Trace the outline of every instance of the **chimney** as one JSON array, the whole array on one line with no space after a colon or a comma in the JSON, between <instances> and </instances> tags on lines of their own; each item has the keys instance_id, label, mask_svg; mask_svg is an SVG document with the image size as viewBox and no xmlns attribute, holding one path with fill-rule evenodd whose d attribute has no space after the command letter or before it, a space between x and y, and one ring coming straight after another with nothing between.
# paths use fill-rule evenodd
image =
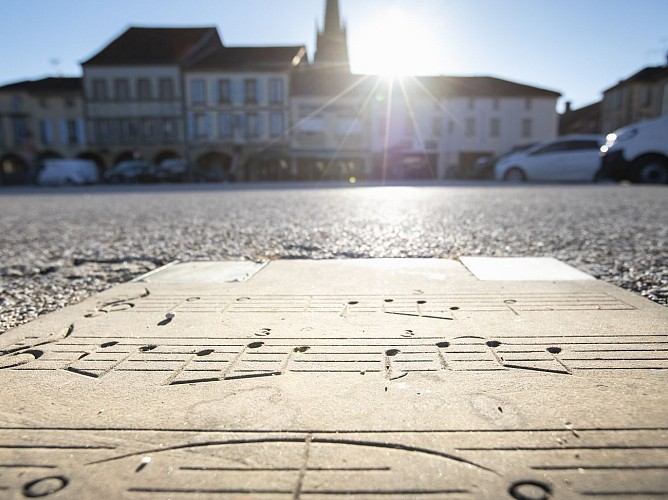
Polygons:
<instances>
[{"instance_id":1,"label":"chimney","mask_svg":"<svg viewBox=\"0 0 668 500\"><path fill-rule=\"evenodd\" d=\"M570 101L566 101L565 105L565 109L564 113L568 113L572 111L572 102Z\"/></svg>"}]
</instances>

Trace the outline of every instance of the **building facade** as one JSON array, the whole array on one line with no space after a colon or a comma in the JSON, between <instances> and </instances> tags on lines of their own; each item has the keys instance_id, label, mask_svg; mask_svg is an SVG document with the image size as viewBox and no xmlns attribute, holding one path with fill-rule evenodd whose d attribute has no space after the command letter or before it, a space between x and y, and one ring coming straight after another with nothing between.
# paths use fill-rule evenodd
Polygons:
<instances>
[{"instance_id":1,"label":"building facade","mask_svg":"<svg viewBox=\"0 0 668 500\"><path fill-rule=\"evenodd\" d=\"M648 67L643 69L612 87L604 91L602 105L602 125L604 133L608 133L624 126L644 120L658 117L668 113L668 63L666 66Z\"/></svg>"},{"instance_id":2,"label":"building facade","mask_svg":"<svg viewBox=\"0 0 668 500\"><path fill-rule=\"evenodd\" d=\"M338 0L326 0L323 28L318 30L314 61L310 64L304 46L275 47L226 47L215 27L177 28L129 28L83 63L83 79L72 79L69 102L57 91L52 102L19 84L0 89L0 141L4 179L12 179L19 170L29 177L30 170L44 155L75 156L93 159L103 171L124 160L139 159L158 164L164 159L181 158L189 165L190 179L255 181L264 180L329 180L442 178L464 175L478 157L502 154L514 146L551 139L557 135L556 92L490 77L412 77L394 78L350 73L346 26L341 20ZM57 107L56 100L69 106Z\"/></svg>"},{"instance_id":3,"label":"building facade","mask_svg":"<svg viewBox=\"0 0 668 500\"><path fill-rule=\"evenodd\" d=\"M85 157L86 147L86 139L83 115L84 100L82 95L80 78L45 78L39 80L19 82L0 87L0 184L23 184L31 182L41 161L48 158Z\"/></svg>"},{"instance_id":4,"label":"building facade","mask_svg":"<svg viewBox=\"0 0 668 500\"><path fill-rule=\"evenodd\" d=\"M490 77L442 77L407 77L382 82L376 92L380 97L372 100L372 148L377 163L382 162L382 175L394 178L441 178L464 176L478 158L505 153L514 146L552 139L557 135L556 103L560 93Z\"/></svg>"},{"instance_id":5,"label":"building facade","mask_svg":"<svg viewBox=\"0 0 668 500\"><path fill-rule=\"evenodd\" d=\"M291 172L296 179L313 181L362 179L374 177L372 166L370 99L373 94L376 77L368 77L342 72L322 71L314 66L294 75L291 90Z\"/></svg>"},{"instance_id":6,"label":"building facade","mask_svg":"<svg viewBox=\"0 0 668 500\"><path fill-rule=\"evenodd\" d=\"M602 100L576 109L572 109L570 101L566 103L566 107L563 113L559 117L559 135L578 134L603 134L601 119L602 113Z\"/></svg>"},{"instance_id":7,"label":"building facade","mask_svg":"<svg viewBox=\"0 0 668 500\"><path fill-rule=\"evenodd\" d=\"M234 179L244 181L287 179L290 154L288 125L290 120L289 93L293 73L307 61L305 46L288 47L223 47L188 67L186 77L188 148L186 157L201 176L213 180Z\"/></svg>"},{"instance_id":8,"label":"building facade","mask_svg":"<svg viewBox=\"0 0 668 500\"><path fill-rule=\"evenodd\" d=\"M190 28L132 28L126 31L95 55L83 63L83 85L86 103L85 112L89 145L98 162L108 168L123 160L142 159L157 163L165 159L183 157L187 151L185 70L188 65L223 46L215 27Z\"/></svg>"}]
</instances>

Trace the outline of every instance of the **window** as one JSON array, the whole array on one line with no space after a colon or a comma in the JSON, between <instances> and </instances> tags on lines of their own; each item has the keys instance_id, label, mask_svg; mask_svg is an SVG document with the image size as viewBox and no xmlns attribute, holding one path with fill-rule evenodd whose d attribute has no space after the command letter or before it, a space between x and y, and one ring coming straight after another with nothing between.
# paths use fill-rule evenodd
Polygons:
<instances>
[{"instance_id":1,"label":"window","mask_svg":"<svg viewBox=\"0 0 668 500\"><path fill-rule=\"evenodd\" d=\"M475 99L473 98L469 98L468 103L468 109L474 109L475 105Z\"/></svg>"},{"instance_id":2,"label":"window","mask_svg":"<svg viewBox=\"0 0 668 500\"><path fill-rule=\"evenodd\" d=\"M474 137L476 134L476 122L475 118L467 118L466 122L466 126L465 133L466 137Z\"/></svg>"},{"instance_id":3,"label":"window","mask_svg":"<svg viewBox=\"0 0 668 500\"><path fill-rule=\"evenodd\" d=\"M67 140L67 144L74 145L78 143L78 129L76 120L66 120Z\"/></svg>"},{"instance_id":4,"label":"window","mask_svg":"<svg viewBox=\"0 0 668 500\"><path fill-rule=\"evenodd\" d=\"M522 127L521 134L523 138L528 138L532 136L532 120L530 119L523 119L522 122Z\"/></svg>"},{"instance_id":5,"label":"window","mask_svg":"<svg viewBox=\"0 0 668 500\"><path fill-rule=\"evenodd\" d=\"M248 138L257 138L259 135L259 118L257 113L248 113L246 123L246 134Z\"/></svg>"},{"instance_id":6,"label":"window","mask_svg":"<svg viewBox=\"0 0 668 500\"><path fill-rule=\"evenodd\" d=\"M624 100L624 93L623 89L618 91L617 91L614 96L614 109L617 110L621 110L623 106Z\"/></svg>"},{"instance_id":7,"label":"window","mask_svg":"<svg viewBox=\"0 0 668 500\"><path fill-rule=\"evenodd\" d=\"M619 89L609 93L604 99L604 103L606 104L606 108L617 111L621 110L623 102L623 94L621 89Z\"/></svg>"},{"instance_id":8,"label":"window","mask_svg":"<svg viewBox=\"0 0 668 500\"><path fill-rule=\"evenodd\" d=\"M284 129L284 118L283 113L279 112L272 112L270 116L270 133L272 137L278 137L283 135Z\"/></svg>"},{"instance_id":9,"label":"window","mask_svg":"<svg viewBox=\"0 0 668 500\"><path fill-rule=\"evenodd\" d=\"M652 90L650 86L646 85L641 88L641 105L642 107L646 107L650 105L651 103L652 94Z\"/></svg>"},{"instance_id":10,"label":"window","mask_svg":"<svg viewBox=\"0 0 668 500\"><path fill-rule=\"evenodd\" d=\"M453 135L455 131L456 127L456 122L453 120L449 120L448 125L448 133L449 135Z\"/></svg>"},{"instance_id":11,"label":"window","mask_svg":"<svg viewBox=\"0 0 668 500\"><path fill-rule=\"evenodd\" d=\"M499 110L500 108L500 101L498 98L494 98L493 101L492 106L493 110Z\"/></svg>"},{"instance_id":12,"label":"window","mask_svg":"<svg viewBox=\"0 0 668 500\"><path fill-rule=\"evenodd\" d=\"M53 140L52 130L51 123L47 120L41 120L39 124L40 132L40 140L43 145L48 145L52 144Z\"/></svg>"},{"instance_id":13,"label":"window","mask_svg":"<svg viewBox=\"0 0 668 500\"><path fill-rule=\"evenodd\" d=\"M219 136L222 138L231 138L233 135L233 118L232 113L228 112L223 112L219 114Z\"/></svg>"},{"instance_id":14,"label":"window","mask_svg":"<svg viewBox=\"0 0 668 500\"><path fill-rule=\"evenodd\" d=\"M130 126L130 121L127 119L121 119L120 122L120 127L121 137L122 139L126 139L130 137L131 133Z\"/></svg>"},{"instance_id":15,"label":"window","mask_svg":"<svg viewBox=\"0 0 668 500\"><path fill-rule=\"evenodd\" d=\"M530 155L535 156L554 153L562 153L581 150L598 150L599 146L596 141L584 140L568 140L566 141L560 141L549 144L537 150Z\"/></svg>"},{"instance_id":16,"label":"window","mask_svg":"<svg viewBox=\"0 0 668 500\"><path fill-rule=\"evenodd\" d=\"M550 144L539 149L530 154L533 156L535 156L564 151L566 147L565 142L558 142L556 143Z\"/></svg>"},{"instance_id":17,"label":"window","mask_svg":"<svg viewBox=\"0 0 668 500\"><path fill-rule=\"evenodd\" d=\"M48 103L47 99L43 98L40 98L39 101L39 106L44 109L47 109L48 107Z\"/></svg>"},{"instance_id":18,"label":"window","mask_svg":"<svg viewBox=\"0 0 668 500\"><path fill-rule=\"evenodd\" d=\"M229 79L219 79L217 83L218 97L218 102L222 104L227 104L231 102L231 83Z\"/></svg>"},{"instance_id":19,"label":"window","mask_svg":"<svg viewBox=\"0 0 668 500\"><path fill-rule=\"evenodd\" d=\"M434 117L432 121L432 136L436 137L440 137L442 134L442 119L439 117Z\"/></svg>"},{"instance_id":20,"label":"window","mask_svg":"<svg viewBox=\"0 0 668 500\"><path fill-rule=\"evenodd\" d=\"M388 122L386 116L383 116L379 118L378 123L378 134L382 136L386 134L388 130L386 130Z\"/></svg>"},{"instance_id":21,"label":"window","mask_svg":"<svg viewBox=\"0 0 668 500\"><path fill-rule=\"evenodd\" d=\"M205 83L203 79L194 79L191 83L191 103L195 105L204 105L206 101L206 90Z\"/></svg>"},{"instance_id":22,"label":"window","mask_svg":"<svg viewBox=\"0 0 668 500\"><path fill-rule=\"evenodd\" d=\"M94 101L103 101L108 100L108 93L107 84L106 80L100 79L94 79L93 82L93 97L92 95Z\"/></svg>"},{"instance_id":23,"label":"window","mask_svg":"<svg viewBox=\"0 0 668 500\"><path fill-rule=\"evenodd\" d=\"M110 137L110 133L109 122L105 120L99 120L95 122L95 131L96 137L98 142L103 142L107 141Z\"/></svg>"},{"instance_id":24,"label":"window","mask_svg":"<svg viewBox=\"0 0 668 500\"><path fill-rule=\"evenodd\" d=\"M176 126L175 119L171 118L164 118L162 124L163 134L163 138L168 139L172 139L176 137Z\"/></svg>"},{"instance_id":25,"label":"window","mask_svg":"<svg viewBox=\"0 0 668 500\"><path fill-rule=\"evenodd\" d=\"M246 79L244 82L245 102L249 104L255 104L258 102L257 89L257 80L253 79Z\"/></svg>"},{"instance_id":26,"label":"window","mask_svg":"<svg viewBox=\"0 0 668 500\"><path fill-rule=\"evenodd\" d=\"M16 95L11 97L11 107L12 111L20 111L22 107L23 102L22 101L22 97L18 95Z\"/></svg>"},{"instance_id":27,"label":"window","mask_svg":"<svg viewBox=\"0 0 668 500\"><path fill-rule=\"evenodd\" d=\"M174 97L174 91L173 80L170 78L159 78L159 98L162 100L172 100Z\"/></svg>"},{"instance_id":28,"label":"window","mask_svg":"<svg viewBox=\"0 0 668 500\"><path fill-rule=\"evenodd\" d=\"M128 80L124 78L119 79L115 79L114 82L115 99L118 101L127 101L130 99L129 84Z\"/></svg>"},{"instance_id":29,"label":"window","mask_svg":"<svg viewBox=\"0 0 668 500\"><path fill-rule=\"evenodd\" d=\"M362 135L363 131L362 120L357 117L353 116L343 116L338 118L338 134L341 136L357 136Z\"/></svg>"},{"instance_id":30,"label":"window","mask_svg":"<svg viewBox=\"0 0 668 500\"><path fill-rule=\"evenodd\" d=\"M14 144L17 146L21 146L25 144L29 138L29 134L28 129L26 123L24 119L19 117L12 117L12 127L14 138Z\"/></svg>"},{"instance_id":31,"label":"window","mask_svg":"<svg viewBox=\"0 0 668 500\"><path fill-rule=\"evenodd\" d=\"M324 131L324 118L320 116L314 116L302 119L299 123L299 128L301 132L306 133L320 133Z\"/></svg>"},{"instance_id":32,"label":"window","mask_svg":"<svg viewBox=\"0 0 668 500\"><path fill-rule=\"evenodd\" d=\"M144 119L142 122L142 134L145 139L149 139L152 138L153 134L153 125L152 120L148 119Z\"/></svg>"},{"instance_id":33,"label":"window","mask_svg":"<svg viewBox=\"0 0 668 500\"><path fill-rule=\"evenodd\" d=\"M141 78L137 80L137 96L138 100L144 101L148 101L152 98L151 83L149 79L145 78Z\"/></svg>"},{"instance_id":34,"label":"window","mask_svg":"<svg viewBox=\"0 0 668 500\"><path fill-rule=\"evenodd\" d=\"M209 123L208 116L202 113L194 114L194 132L196 138L204 139L208 139L210 135L209 132Z\"/></svg>"},{"instance_id":35,"label":"window","mask_svg":"<svg viewBox=\"0 0 668 500\"><path fill-rule=\"evenodd\" d=\"M490 121L490 137L494 138L498 138L500 135L500 119L498 118L492 118Z\"/></svg>"},{"instance_id":36,"label":"window","mask_svg":"<svg viewBox=\"0 0 668 500\"><path fill-rule=\"evenodd\" d=\"M75 106L75 102L73 98L71 97L66 97L64 100L64 104L66 108L74 108Z\"/></svg>"},{"instance_id":37,"label":"window","mask_svg":"<svg viewBox=\"0 0 668 500\"><path fill-rule=\"evenodd\" d=\"M415 125L413 121L413 117L409 114L405 119L404 126L404 136L409 137L413 136L415 132Z\"/></svg>"},{"instance_id":38,"label":"window","mask_svg":"<svg viewBox=\"0 0 668 500\"><path fill-rule=\"evenodd\" d=\"M579 151L584 150L594 150L598 151L600 147L597 141L587 140L573 140L569 141L568 150L575 150Z\"/></svg>"},{"instance_id":39,"label":"window","mask_svg":"<svg viewBox=\"0 0 668 500\"><path fill-rule=\"evenodd\" d=\"M531 110L532 108L532 99L530 98L526 98L524 102L524 106L525 110Z\"/></svg>"},{"instance_id":40,"label":"window","mask_svg":"<svg viewBox=\"0 0 668 500\"><path fill-rule=\"evenodd\" d=\"M128 119L120 119L121 135L121 139L126 140L135 139L138 134L138 128L137 123L132 120Z\"/></svg>"},{"instance_id":41,"label":"window","mask_svg":"<svg viewBox=\"0 0 668 500\"><path fill-rule=\"evenodd\" d=\"M283 80L279 79L271 79L269 82L269 96L270 104L278 104L283 103L284 99L284 95Z\"/></svg>"}]
</instances>

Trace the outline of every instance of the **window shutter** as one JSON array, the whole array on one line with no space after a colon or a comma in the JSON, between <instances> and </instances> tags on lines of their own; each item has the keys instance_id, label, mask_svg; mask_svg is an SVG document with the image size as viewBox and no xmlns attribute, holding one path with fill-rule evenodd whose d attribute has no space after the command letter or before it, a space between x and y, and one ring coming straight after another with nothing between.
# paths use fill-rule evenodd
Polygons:
<instances>
[{"instance_id":1,"label":"window shutter","mask_svg":"<svg viewBox=\"0 0 668 500\"><path fill-rule=\"evenodd\" d=\"M77 122L77 134L79 145L84 146L86 143L86 132L84 123L83 119L78 119Z\"/></svg>"},{"instance_id":2,"label":"window shutter","mask_svg":"<svg viewBox=\"0 0 668 500\"><path fill-rule=\"evenodd\" d=\"M59 129L59 135L60 143L63 144L67 144L68 142L68 138L67 121L63 119L62 119L58 121Z\"/></svg>"}]
</instances>

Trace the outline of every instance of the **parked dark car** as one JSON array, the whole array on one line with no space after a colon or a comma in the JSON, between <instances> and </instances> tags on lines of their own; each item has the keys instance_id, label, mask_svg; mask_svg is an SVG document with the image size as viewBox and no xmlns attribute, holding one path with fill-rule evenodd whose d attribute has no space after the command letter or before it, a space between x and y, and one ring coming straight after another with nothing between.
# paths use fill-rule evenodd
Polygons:
<instances>
[{"instance_id":1,"label":"parked dark car","mask_svg":"<svg viewBox=\"0 0 668 500\"><path fill-rule=\"evenodd\" d=\"M185 160L176 158L170 158L162 161L155 170L156 179L160 182L185 182L188 176L188 164Z\"/></svg>"},{"instance_id":2,"label":"parked dark car","mask_svg":"<svg viewBox=\"0 0 668 500\"><path fill-rule=\"evenodd\" d=\"M121 161L103 175L106 182L114 184L123 183L145 183L156 182L157 180L155 167L151 163L137 160Z\"/></svg>"}]
</instances>

